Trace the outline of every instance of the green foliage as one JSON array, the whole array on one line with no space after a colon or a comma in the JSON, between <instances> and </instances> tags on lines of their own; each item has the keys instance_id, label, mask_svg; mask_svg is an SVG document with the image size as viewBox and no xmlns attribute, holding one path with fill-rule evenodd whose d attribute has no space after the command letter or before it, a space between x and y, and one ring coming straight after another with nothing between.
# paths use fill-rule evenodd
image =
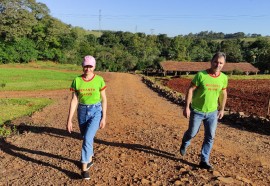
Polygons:
<instances>
[{"instance_id":1,"label":"green foliage","mask_svg":"<svg viewBox=\"0 0 270 186\"><path fill-rule=\"evenodd\" d=\"M97 70L104 71L120 71L125 72L133 70L142 70L146 68L158 68L160 60L187 61L209 61L214 53L218 51L222 51L226 53L228 62L236 62L247 61L259 68L261 72L270 72L270 41L269 37L262 37L258 34L250 34L246 35L242 32L232 33L233 34L216 33L212 31L203 31L196 34L191 33L185 36L179 35L173 38L169 37L165 34L153 35L147 35L144 33L140 33L104 31L103 32L86 30L80 27L72 27L49 15L49 9L44 3L38 3L34 0L2 0L0 6L0 63L27 63L31 61L42 60L48 60L62 63L63 64L75 64L80 65L85 55L93 55L97 60Z\"/></svg>"},{"instance_id":2,"label":"green foliage","mask_svg":"<svg viewBox=\"0 0 270 186\"><path fill-rule=\"evenodd\" d=\"M45 4L41 3L36 3L36 1L30 0L1 0L0 18L1 22L0 27L1 33L0 33L3 38L8 41L13 41L17 39L17 38L26 37L32 35L33 31L32 28L36 26L41 19L48 15L49 10Z\"/></svg>"},{"instance_id":3,"label":"green foliage","mask_svg":"<svg viewBox=\"0 0 270 186\"><path fill-rule=\"evenodd\" d=\"M1 125L3 124L0 124L0 139L2 137L6 137L12 134L12 133L16 133L16 131L17 131L15 126L11 127L10 127L5 124ZM5 122L7 123L10 121Z\"/></svg>"},{"instance_id":4,"label":"green foliage","mask_svg":"<svg viewBox=\"0 0 270 186\"><path fill-rule=\"evenodd\" d=\"M5 51L5 47L6 48L4 43L3 42L2 43L0 39L0 64L3 63L8 63L9 62L7 52Z\"/></svg>"},{"instance_id":5,"label":"green foliage","mask_svg":"<svg viewBox=\"0 0 270 186\"><path fill-rule=\"evenodd\" d=\"M195 39L193 42L191 47L190 48L190 55L191 59L194 59L191 61L197 61L201 62L210 61L212 56L211 48L208 45L207 41L203 39ZM216 50L216 48L213 49Z\"/></svg>"},{"instance_id":6,"label":"green foliage","mask_svg":"<svg viewBox=\"0 0 270 186\"><path fill-rule=\"evenodd\" d=\"M243 57L241 52L240 41L241 40L225 40L221 42L221 51L225 52L227 57L226 61L231 62L239 62L243 61Z\"/></svg>"},{"instance_id":7,"label":"green foliage","mask_svg":"<svg viewBox=\"0 0 270 186\"><path fill-rule=\"evenodd\" d=\"M19 38L12 47L14 47L14 51L15 50L18 57L19 62L28 62L32 61L37 60L38 55L38 51L35 49L35 45L33 41L29 39L25 38Z\"/></svg>"},{"instance_id":8,"label":"green foliage","mask_svg":"<svg viewBox=\"0 0 270 186\"><path fill-rule=\"evenodd\" d=\"M190 61L191 59L188 52L188 48L190 47L192 43L192 39L191 38L187 38L180 36L176 36L172 41L172 45L170 47L172 52L171 56L172 54L171 58L175 59L177 61Z\"/></svg>"},{"instance_id":9,"label":"green foliage","mask_svg":"<svg viewBox=\"0 0 270 186\"><path fill-rule=\"evenodd\" d=\"M270 41L265 38L259 38L254 41L254 42L249 43L243 47L245 47L245 56L247 60L248 61L252 63L255 66L260 69L260 71L265 73L269 73L270 69Z\"/></svg>"}]
</instances>

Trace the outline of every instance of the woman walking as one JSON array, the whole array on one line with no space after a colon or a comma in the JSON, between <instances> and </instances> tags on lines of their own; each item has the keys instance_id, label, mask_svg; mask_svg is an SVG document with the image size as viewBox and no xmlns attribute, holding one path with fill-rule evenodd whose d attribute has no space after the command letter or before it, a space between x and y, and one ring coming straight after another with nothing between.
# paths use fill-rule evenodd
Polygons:
<instances>
[{"instance_id":1,"label":"woman walking","mask_svg":"<svg viewBox=\"0 0 270 186\"><path fill-rule=\"evenodd\" d=\"M82 65L83 70L83 74L75 78L72 83L70 89L72 92L72 97L70 105L68 118L67 123L67 129L70 134L73 129L72 119L77 107L77 113L80 132L83 138L81 153L82 172L81 173L83 179L90 179L89 171L88 171L93 164L93 158L94 152L93 147L94 137L98 129L104 128L106 124L106 120L107 100L105 91L106 87L104 80L101 76L94 74L96 63L95 57L90 56L85 56Z\"/></svg>"}]
</instances>

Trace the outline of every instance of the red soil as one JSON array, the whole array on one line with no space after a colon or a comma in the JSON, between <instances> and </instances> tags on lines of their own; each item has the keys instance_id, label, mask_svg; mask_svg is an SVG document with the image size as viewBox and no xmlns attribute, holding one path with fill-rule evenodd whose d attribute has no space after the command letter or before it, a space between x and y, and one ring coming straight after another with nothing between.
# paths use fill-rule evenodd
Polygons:
<instances>
[{"instance_id":1,"label":"red soil","mask_svg":"<svg viewBox=\"0 0 270 186\"><path fill-rule=\"evenodd\" d=\"M160 186L167 185L270 185L270 161L269 157L270 149L270 135L265 133L266 130L259 131L247 130L235 127L235 123L229 123L219 122L215 142L211 156L211 162L215 168L215 172L208 172L197 167L200 160L200 152L204 132L203 127L193 140L184 157L180 156L179 149L182 137L188 126L188 120L183 117L181 107L168 101L154 92L141 82L141 76L121 73L102 73L107 84L108 108L107 126L98 132L95 139L95 152L94 165L90 168L91 180L82 181L79 168L80 150L82 141L79 133L78 124L74 116L74 132L70 135L66 130L66 122L71 94L68 90L22 92L0 92L0 98L27 97L46 97L54 100L54 104L50 105L34 114L11 121L11 125L16 125L20 134L0 140L0 185L93 185L97 186L106 185L154 185Z\"/></svg>"},{"instance_id":2,"label":"red soil","mask_svg":"<svg viewBox=\"0 0 270 186\"><path fill-rule=\"evenodd\" d=\"M226 108L234 112L243 112L248 115L252 114L265 117L267 114L270 96L270 80L229 80L228 89L228 98ZM190 79L178 78L174 78L164 84L172 89L185 94L188 87L191 81Z\"/></svg>"}]
</instances>

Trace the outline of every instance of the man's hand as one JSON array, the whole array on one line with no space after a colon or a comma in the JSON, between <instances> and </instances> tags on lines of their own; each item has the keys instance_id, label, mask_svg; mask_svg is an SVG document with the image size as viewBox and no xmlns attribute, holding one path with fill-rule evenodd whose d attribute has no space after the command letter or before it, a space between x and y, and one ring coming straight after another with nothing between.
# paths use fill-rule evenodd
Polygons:
<instances>
[{"instance_id":1,"label":"man's hand","mask_svg":"<svg viewBox=\"0 0 270 186\"><path fill-rule=\"evenodd\" d=\"M224 110L220 110L218 113L218 119L222 119L224 115Z\"/></svg>"},{"instance_id":2,"label":"man's hand","mask_svg":"<svg viewBox=\"0 0 270 186\"><path fill-rule=\"evenodd\" d=\"M190 118L190 108L188 107L183 110L183 114L186 118Z\"/></svg>"}]
</instances>

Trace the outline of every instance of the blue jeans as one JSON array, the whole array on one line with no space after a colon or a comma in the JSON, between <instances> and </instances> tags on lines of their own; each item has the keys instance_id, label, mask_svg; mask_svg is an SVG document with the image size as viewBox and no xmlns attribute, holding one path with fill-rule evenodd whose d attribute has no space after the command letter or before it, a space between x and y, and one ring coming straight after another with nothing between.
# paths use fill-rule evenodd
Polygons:
<instances>
[{"instance_id":1,"label":"blue jeans","mask_svg":"<svg viewBox=\"0 0 270 186\"><path fill-rule=\"evenodd\" d=\"M203 121L204 127L204 140L201 151L201 161L204 162L209 163L209 159L214 140L216 128L217 128L217 116L218 112L217 110L213 112L207 113L199 112L192 109L191 110L191 111L188 130L186 131L183 137L182 142L183 147L186 148L189 146L191 141L196 135L199 131L201 124L202 120Z\"/></svg>"},{"instance_id":2,"label":"blue jeans","mask_svg":"<svg viewBox=\"0 0 270 186\"><path fill-rule=\"evenodd\" d=\"M83 138L82 148L81 153L81 163L89 163L90 159L94 154L93 146L95 134L99 128L99 126L102 116L102 108L101 103L96 103L98 104L90 105L85 105L79 104L78 107L77 111L79 126L81 134Z\"/></svg>"}]
</instances>

